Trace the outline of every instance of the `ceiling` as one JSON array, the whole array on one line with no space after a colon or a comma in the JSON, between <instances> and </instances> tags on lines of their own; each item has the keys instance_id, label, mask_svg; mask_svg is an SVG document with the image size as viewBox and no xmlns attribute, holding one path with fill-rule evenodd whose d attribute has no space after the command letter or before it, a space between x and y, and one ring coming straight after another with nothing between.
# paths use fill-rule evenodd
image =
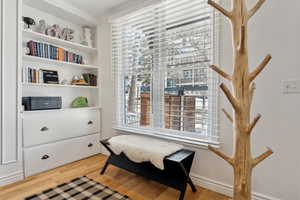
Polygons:
<instances>
[{"instance_id":1,"label":"ceiling","mask_svg":"<svg viewBox=\"0 0 300 200\"><path fill-rule=\"evenodd\" d=\"M95 17L99 17L102 16L107 13L111 10L123 4L127 1L131 1L129 0L63 0L67 3L69 3L75 7L79 8L80 9L85 12L86 12Z\"/></svg>"}]
</instances>

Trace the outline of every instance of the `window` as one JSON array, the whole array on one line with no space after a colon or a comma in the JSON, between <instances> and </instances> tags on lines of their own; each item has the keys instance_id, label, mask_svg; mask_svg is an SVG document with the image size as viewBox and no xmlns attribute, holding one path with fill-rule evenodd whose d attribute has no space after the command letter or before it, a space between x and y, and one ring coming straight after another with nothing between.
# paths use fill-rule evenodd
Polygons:
<instances>
[{"instance_id":1,"label":"window","mask_svg":"<svg viewBox=\"0 0 300 200\"><path fill-rule=\"evenodd\" d=\"M217 13L207 4L206 0L166 0L157 4L113 21L112 26L112 58L116 104L115 117L115 127L121 130L130 131L196 143L206 143L218 144L217 83L217 78L212 71L207 67L216 62L217 26Z\"/></svg>"}]
</instances>

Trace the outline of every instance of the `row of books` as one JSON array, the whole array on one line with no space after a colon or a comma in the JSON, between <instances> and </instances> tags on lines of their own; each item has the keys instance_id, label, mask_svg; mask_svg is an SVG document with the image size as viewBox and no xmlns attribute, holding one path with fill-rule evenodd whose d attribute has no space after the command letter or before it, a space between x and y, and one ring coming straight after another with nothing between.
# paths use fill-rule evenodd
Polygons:
<instances>
[{"instance_id":1,"label":"row of books","mask_svg":"<svg viewBox=\"0 0 300 200\"><path fill-rule=\"evenodd\" d=\"M27 43L27 47L28 47L30 51L30 55L33 56L41 57L50 59L68 62L80 64L83 64L83 57L80 55L70 52L58 47L49 44L32 41L30 41Z\"/></svg>"},{"instance_id":2,"label":"row of books","mask_svg":"<svg viewBox=\"0 0 300 200\"><path fill-rule=\"evenodd\" d=\"M25 67L27 66L23 67L23 74L22 78L24 83L36 83L55 84L59 84L59 78L58 71L54 70L41 69L33 67ZM93 74L89 73L85 73L83 74L82 75L82 81L83 85L92 86L97 86L97 76Z\"/></svg>"},{"instance_id":3,"label":"row of books","mask_svg":"<svg viewBox=\"0 0 300 200\"><path fill-rule=\"evenodd\" d=\"M41 69L30 67L24 67L23 70L23 77L22 75L23 82L30 83L38 83L55 84L59 84L58 72L54 70L49 70Z\"/></svg>"}]
</instances>

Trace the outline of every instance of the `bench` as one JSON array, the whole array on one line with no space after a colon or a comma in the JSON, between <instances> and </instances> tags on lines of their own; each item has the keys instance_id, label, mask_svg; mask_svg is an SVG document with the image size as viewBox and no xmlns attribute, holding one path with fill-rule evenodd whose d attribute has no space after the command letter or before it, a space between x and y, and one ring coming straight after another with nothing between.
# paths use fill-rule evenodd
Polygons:
<instances>
[{"instance_id":1,"label":"bench","mask_svg":"<svg viewBox=\"0 0 300 200\"><path fill-rule=\"evenodd\" d=\"M180 191L180 195L179 200L183 200L184 198L187 185L191 185L190 186L193 192L196 192L196 188L193 183L189 175L195 153L194 151L183 149L169 156L164 159L164 171L157 168L149 162L136 163L128 159L128 157L123 153L117 155L110 149L108 139L102 141L100 141L103 146L111 153L107 160L100 174L103 175L110 164L126 170L133 173L158 182L162 184Z\"/></svg>"}]
</instances>

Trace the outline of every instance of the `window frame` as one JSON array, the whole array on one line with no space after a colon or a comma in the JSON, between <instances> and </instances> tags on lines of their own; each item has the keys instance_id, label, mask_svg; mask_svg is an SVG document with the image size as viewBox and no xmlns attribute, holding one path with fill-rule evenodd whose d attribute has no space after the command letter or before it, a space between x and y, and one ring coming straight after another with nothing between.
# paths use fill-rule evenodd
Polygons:
<instances>
[{"instance_id":1,"label":"window frame","mask_svg":"<svg viewBox=\"0 0 300 200\"><path fill-rule=\"evenodd\" d=\"M170 140L190 145L197 147L203 147L207 148L208 145L211 145L215 147L220 147L219 134L219 94L218 90L219 78L212 70L208 70L208 76L213 77L210 81L209 85L214 89L208 89L208 96L214 96L214 108L212 108L211 104L209 110L210 116L215 115L209 119L210 123L209 128L211 133L215 132L208 137L201 134L197 135L197 133L175 130L164 128L145 127L141 126L137 127L128 126L125 122L125 117L121 117L123 121L115 123L114 122L113 129L122 133L128 133L144 135ZM211 63L218 64L219 62L219 45L220 23L219 14L213 10L211 17L212 17L211 30L212 37L211 38L211 43L213 47L211 51L213 51L211 61ZM116 118L120 118L120 114L121 115L125 115L125 99L119 99L119 104L116 109L119 109L115 111ZM123 73L118 75L118 87L124 88L124 81L120 84L120 80L123 80L124 74ZM161 110L159 114L153 110L151 114L156 113L156 117L164 118L164 114L163 116ZM151 92L158 91L157 86L153 83ZM153 109L157 107L153 101L153 96L151 98L152 104ZM118 89L118 91L122 91L121 96L125 97L124 96L125 91ZM154 76L154 69L150 75ZM154 121L151 121L152 126L153 125ZM212 139L213 135L214 135L215 139ZM156 118L152 116L151 119ZM124 109L121 111L120 113L120 109ZM214 128L212 124L215 124Z\"/></svg>"}]
</instances>

